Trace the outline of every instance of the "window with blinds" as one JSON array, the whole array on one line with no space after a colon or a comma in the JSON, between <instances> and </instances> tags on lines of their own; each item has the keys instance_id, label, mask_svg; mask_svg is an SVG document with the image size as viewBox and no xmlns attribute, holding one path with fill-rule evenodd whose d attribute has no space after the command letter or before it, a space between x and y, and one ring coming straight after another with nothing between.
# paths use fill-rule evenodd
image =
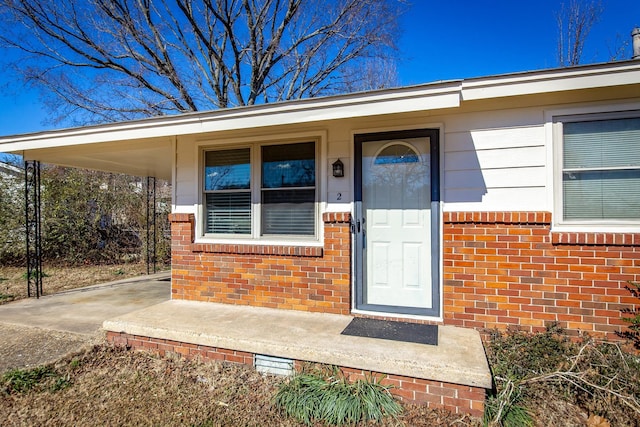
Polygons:
<instances>
[{"instance_id":1,"label":"window with blinds","mask_svg":"<svg viewBox=\"0 0 640 427\"><path fill-rule=\"evenodd\" d=\"M259 161L252 165L252 148L246 148L205 151L204 156L205 160L204 173L204 234L227 235L243 235L256 238L263 236L283 235L290 236L314 236L316 232L316 150L315 141L291 144L263 145L256 144L252 147L259 152ZM259 219L253 217L252 212L260 212ZM259 200L260 206L252 206L252 201Z\"/></svg>"},{"instance_id":2,"label":"window with blinds","mask_svg":"<svg viewBox=\"0 0 640 427\"><path fill-rule=\"evenodd\" d=\"M224 234L251 234L251 181L250 148L214 151L205 152L204 188L205 192L205 233Z\"/></svg>"},{"instance_id":3,"label":"window with blinds","mask_svg":"<svg viewBox=\"0 0 640 427\"><path fill-rule=\"evenodd\" d=\"M313 142L282 145L262 146L262 188L261 201L262 235L278 234L291 235L315 235L315 182L316 178L315 161L315 146Z\"/></svg>"},{"instance_id":4,"label":"window with blinds","mask_svg":"<svg viewBox=\"0 0 640 427\"><path fill-rule=\"evenodd\" d=\"M563 217L565 221L579 221L636 220L640 219L640 118L619 118L621 119L600 120L563 123L563 139L562 143L563 157L562 167Z\"/></svg>"}]
</instances>

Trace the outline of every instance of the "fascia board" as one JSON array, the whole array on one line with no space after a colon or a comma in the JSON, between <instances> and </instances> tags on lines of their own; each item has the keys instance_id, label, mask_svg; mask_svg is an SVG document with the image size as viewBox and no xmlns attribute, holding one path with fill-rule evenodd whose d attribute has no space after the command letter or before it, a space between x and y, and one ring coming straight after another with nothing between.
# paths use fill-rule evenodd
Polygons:
<instances>
[{"instance_id":1,"label":"fascia board","mask_svg":"<svg viewBox=\"0 0 640 427\"><path fill-rule=\"evenodd\" d=\"M541 72L505 75L488 78L463 80L461 97L463 101L478 100L505 97L539 94L564 91L599 88L636 84L640 84L640 62L636 61L617 64L607 64L597 66L550 70Z\"/></svg>"},{"instance_id":2,"label":"fascia board","mask_svg":"<svg viewBox=\"0 0 640 427\"><path fill-rule=\"evenodd\" d=\"M398 92L392 94L365 98L343 99L333 100L319 107L302 103L282 105L272 110L266 111L255 110L247 114L241 114L233 116L202 118L202 132L242 129L256 127L316 122L330 120L355 118L362 117L450 108L460 107L460 83L456 82L438 87L430 87L417 90Z\"/></svg>"},{"instance_id":3,"label":"fascia board","mask_svg":"<svg viewBox=\"0 0 640 427\"><path fill-rule=\"evenodd\" d=\"M314 99L307 99L213 111L202 113L192 113L111 124L100 125L0 138L0 152L9 152L127 140L140 140L227 130L247 129L256 127L304 123L328 120L446 108L454 108L460 105L460 80L411 87Z\"/></svg>"}]
</instances>

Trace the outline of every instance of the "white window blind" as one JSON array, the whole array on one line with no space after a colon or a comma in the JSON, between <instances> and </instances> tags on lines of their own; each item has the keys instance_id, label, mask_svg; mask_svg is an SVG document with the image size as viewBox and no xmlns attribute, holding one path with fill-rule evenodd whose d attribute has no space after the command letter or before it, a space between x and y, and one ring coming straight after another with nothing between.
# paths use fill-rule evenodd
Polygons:
<instances>
[{"instance_id":1,"label":"white window blind","mask_svg":"<svg viewBox=\"0 0 640 427\"><path fill-rule=\"evenodd\" d=\"M315 143L311 142L282 145L271 145L262 147L262 231L262 235L315 235L315 201L316 197L315 186L316 175L315 162Z\"/></svg>"},{"instance_id":2,"label":"white window blind","mask_svg":"<svg viewBox=\"0 0 640 427\"><path fill-rule=\"evenodd\" d=\"M565 220L640 220L640 118L618 119L563 123L563 215Z\"/></svg>"},{"instance_id":3,"label":"white window blind","mask_svg":"<svg viewBox=\"0 0 640 427\"><path fill-rule=\"evenodd\" d=\"M204 227L205 234L228 235L242 235L255 237L280 235L295 236L315 236L317 219L316 210L317 195L316 190L316 142L301 142L288 144L266 145L255 144L250 148L238 148L222 150L212 150L204 152L204 208L205 212ZM251 163L251 149L259 150L259 161ZM260 212L260 223L252 218L252 212ZM258 185L252 186L252 177L260 177Z\"/></svg>"},{"instance_id":4,"label":"white window blind","mask_svg":"<svg viewBox=\"0 0 640 427\"><path fill-rule=\"evenodd\" d=\"M262 208L262 226L263 234L306 235L313 235L315 231L315 190L312 189L308 190L279 190L263 191Z\"/></svg>"},{"instance_id":5,"label":"white window blind","mask_svg":"<svg viewBox=\"0 0 640 427\"><path fill-rule=\"evenodd\" d=\"M243 192L241 193L210 193L206 195L206 209L207 213L206 222L206 231L209 233L224 234L251 234L251 197L250 192Z\"/></svg>"},{"instance_id":6,"label":"white window blind","mask_svg":"<svg viewBox=\"0 0 640 427\"><path fill-rule=\"evenodd\" d=\"M250 160L250 148L210 151L205 153L205 167L204 180L206 213L205 224L205 232L219 234L251 234L251 202L250 179L251 175Z\"/></svg>"}]
</instances>

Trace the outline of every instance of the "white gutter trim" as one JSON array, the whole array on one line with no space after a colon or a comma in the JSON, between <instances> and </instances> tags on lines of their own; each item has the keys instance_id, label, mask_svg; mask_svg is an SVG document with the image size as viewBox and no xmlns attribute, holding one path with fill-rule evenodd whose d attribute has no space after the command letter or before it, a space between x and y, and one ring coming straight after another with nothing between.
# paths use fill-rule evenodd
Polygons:
<instances>
[{"instance_id":1,"label":"white gutter trim","mask_svg":"<svg viewBox=\"0 0 640 427\"><path fill-rule=\"evenodd\" d=\"M488 99L492 98L555 92L562 91L635 84L640 83L640 61L627 61L623 62L592 65L542 71L495 76L486 78L468 79L463 81L461 95L463 101Z\"/></svg>"}]
</instances>

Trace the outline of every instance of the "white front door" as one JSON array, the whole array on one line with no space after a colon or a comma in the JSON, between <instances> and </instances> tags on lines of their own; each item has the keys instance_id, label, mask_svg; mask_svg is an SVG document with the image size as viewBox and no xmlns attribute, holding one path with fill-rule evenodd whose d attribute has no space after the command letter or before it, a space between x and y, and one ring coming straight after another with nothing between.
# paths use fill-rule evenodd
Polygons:
<instances>
[{"instance_id":1,"label":"white front door","mask_svg":"<svg viewBox=\"0 0 640 427\"><path fill-rule=\"evenodd\" d=\"M355 251L360 263L362 284L357 288L359 308L392 313L433 314L438 310L438 300L434 298L438 283L434 279L433 249L432 182L431 135L424 136L363 141L360 152L360 188L361 204L356 215L361 235L356 240L356 245L361 245L361 251Z\"/></svg>"}]
</instances>

